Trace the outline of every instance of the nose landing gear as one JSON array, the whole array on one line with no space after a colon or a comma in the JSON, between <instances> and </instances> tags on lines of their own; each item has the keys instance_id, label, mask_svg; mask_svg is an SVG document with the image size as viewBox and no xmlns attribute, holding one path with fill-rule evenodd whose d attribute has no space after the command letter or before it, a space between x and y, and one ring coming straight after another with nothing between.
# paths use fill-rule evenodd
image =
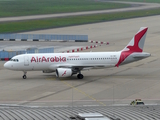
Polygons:
<instances>
[{"instance_id":1,"label":"nose landing gear","mask_svg":"<svg viewBox=\"0 0 160 120\"><path fill-rule=\"evenodd\" d=\"M25 79L28 77L26 76L27 72L25 71L24 70L24 75L22 76L24 80Z\"/></svg>"}]
</instances>

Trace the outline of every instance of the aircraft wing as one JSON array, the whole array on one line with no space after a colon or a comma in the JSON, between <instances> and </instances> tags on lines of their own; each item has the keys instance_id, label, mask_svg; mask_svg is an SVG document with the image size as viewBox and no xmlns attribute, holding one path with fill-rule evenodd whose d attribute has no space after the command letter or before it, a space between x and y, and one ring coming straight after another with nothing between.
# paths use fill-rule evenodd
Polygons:
<instances>
[{"instance_id":1,"label":"aircraft wing","mask_svg":"<svg viewBox=\"0 0 160 120\"><path fill-rule=\"evenodd\" d=\"M65 64L61 65L63 64L59 65L56 67L61 68L67 68L76 69L74 68L78 69L77 68L80 70L87 69L99 68L104 67L112 67L116 65L110 64L106 65L108 64L85 64L87 65L83 64Z\"/></svg>"}]
</instances>

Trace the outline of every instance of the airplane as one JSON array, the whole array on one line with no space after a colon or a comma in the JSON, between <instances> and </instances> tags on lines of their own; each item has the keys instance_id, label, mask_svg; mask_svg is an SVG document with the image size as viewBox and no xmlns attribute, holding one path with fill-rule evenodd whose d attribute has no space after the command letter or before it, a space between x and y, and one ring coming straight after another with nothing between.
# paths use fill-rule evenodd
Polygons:
<instances>
[{"instance_id":1,"label":"airplane","mask_svg":"<svg viewBox=\"0 0 160 120\"><path fill-rule=\"evenodd\" d=\"M83 74L81 74L81 71L85 70L94 69L99 69L111 67L118 67L121 65L127 64L133 62L134 62L148 57L152 55L149 53L143 52L143 49L147 31L149 27L141 27L140 29L135 35L124 49L120 51L114 52L87 52L67 53L49 53L23 54L15 56L5 63L4 66L6 69L18 71L23 71L23 79L27 78L26 73L27 75L27 71L43 71L43 73L50 73L54 72L56 73L56 77L62 78L63 77L69 77L75 74L79 74L77 76L78 79L83 79Z\"/></svg>"}]
</instances>

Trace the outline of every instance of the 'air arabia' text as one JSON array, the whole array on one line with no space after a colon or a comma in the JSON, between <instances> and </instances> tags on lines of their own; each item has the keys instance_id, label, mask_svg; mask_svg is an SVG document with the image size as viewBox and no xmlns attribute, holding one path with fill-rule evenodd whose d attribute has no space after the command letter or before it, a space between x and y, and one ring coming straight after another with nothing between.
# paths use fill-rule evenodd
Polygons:
<instances>
[{"instance_id":1,"label":"'air arabia' text","mask_svg":"<svg viewBox=\"0 0 160 120\"><path fill-rule=\"evenodd\" d=\"M38 57L32 57L31 59L31 63L34 62L66 62L66 57L60 57L62 56L56 57L58 56L50 57L46 57L42 56L44 57L40 57L36 56Z\"/></svg>"}]
</instances>

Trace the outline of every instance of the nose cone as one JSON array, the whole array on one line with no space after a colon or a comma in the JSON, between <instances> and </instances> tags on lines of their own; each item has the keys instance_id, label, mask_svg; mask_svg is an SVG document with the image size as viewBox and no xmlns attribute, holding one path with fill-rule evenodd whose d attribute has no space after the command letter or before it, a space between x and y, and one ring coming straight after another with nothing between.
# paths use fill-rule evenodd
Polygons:
<instances>
[{"instance_id":1,"label":"nose cone","mask_svg":"<svg viewBox=\"0 0 160 120\"><path fill-rule=\"evenodd\" d=\"M8 63L7 61L4 65L4 68L9 69L10 69L9 61Z\"/></svg>"},{"instance_id":2,"label":"nose cone","mask_svg":"<svg viewBox=\"0 0 160 120\"><path fill-rule=\"evenodd\" d=\"M7 68L8 65L7 62L4 64L4 68Z\"/></svg>"}]
</instances>

